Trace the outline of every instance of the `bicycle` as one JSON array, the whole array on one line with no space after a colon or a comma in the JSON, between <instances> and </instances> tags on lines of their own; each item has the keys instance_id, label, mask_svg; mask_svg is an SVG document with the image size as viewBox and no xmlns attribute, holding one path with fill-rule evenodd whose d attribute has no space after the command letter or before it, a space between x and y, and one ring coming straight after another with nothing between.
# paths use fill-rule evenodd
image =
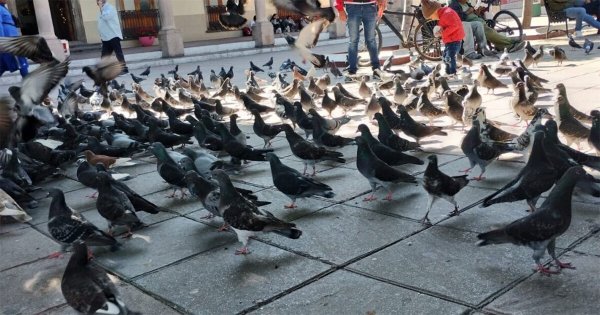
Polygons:
<instances>
[{"instance_id":1,"label":"bicycle","mask_svg":"<svg viewBox=\"0 0 600 315\"><path fill-rule=\"evenodd\" d=\"M523 39L523 30L521 22L515 14L507 10L500 10L490 19L485 19L487 26L493 29L497 32L507 37L520 41ZM481 11L482 16L485 12L489 12L491 7L494 5L500 5L500 0L482 0L482 4L483 3L487 4L487 8ZM491 48L494 48L492 43L488 42L488 46Z\"/></svg>"}]
</instances>

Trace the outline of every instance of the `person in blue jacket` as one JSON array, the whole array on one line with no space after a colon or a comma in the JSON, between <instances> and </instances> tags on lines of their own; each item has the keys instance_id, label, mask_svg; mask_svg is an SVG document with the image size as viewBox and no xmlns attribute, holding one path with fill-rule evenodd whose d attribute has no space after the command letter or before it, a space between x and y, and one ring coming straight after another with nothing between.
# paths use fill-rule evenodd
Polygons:
<instances>
[{"instance_id":1,"label":"person in blue jacket","mask_svg":"<svg viewBox=\"0 0 600 315\"><path fill-rule=\"evenodd\" d=\"M28 73L28 63L26 58L21 56L17 56L7 53L2 53L0 56L0 76L6 71L12 72L19 70L22 77L25 77ZM6 0L0 0L0 23L1 21L0 34L1 37L16 37L21 36L13 17L6 7Z\"/></svg>"}]
</instances>

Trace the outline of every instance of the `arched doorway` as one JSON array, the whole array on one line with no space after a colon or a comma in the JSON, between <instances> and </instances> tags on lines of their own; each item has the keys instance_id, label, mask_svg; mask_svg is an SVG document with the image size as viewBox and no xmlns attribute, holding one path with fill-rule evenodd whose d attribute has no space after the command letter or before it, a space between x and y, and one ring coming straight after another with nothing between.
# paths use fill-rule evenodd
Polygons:
<instances>
[{"instance_id":1,"label":"arched doorway","mask_svg":"<svg viewBox=\"0 0 600 315\"><path fill-rule=\"evenodd\" d=\"M65 39L71 41L85 41L85 34L82 25L81 10L79 5L79 1L61 0L53 0L49 3L54 27L55 35L60 39ZM15 7L22 26L21 30L23 35L33 35L38 34L38 29L33 0L15 0L14 7Z\"/></svg>"}]
</instances>

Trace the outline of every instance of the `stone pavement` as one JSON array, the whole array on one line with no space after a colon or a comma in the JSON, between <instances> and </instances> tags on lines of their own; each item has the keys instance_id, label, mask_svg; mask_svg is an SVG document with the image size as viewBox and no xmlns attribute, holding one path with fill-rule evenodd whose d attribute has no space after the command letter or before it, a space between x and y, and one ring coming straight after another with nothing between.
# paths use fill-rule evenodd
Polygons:
<instances>
[{"instance_id":1,"label":"stone pavement","mask_svg":"<svg viewBox=\"0 0 600 315\"><path fill-rule=\"evenodd\" d=\"M201 219L208 212L194 199L167 199L168 187L157 174L154 157L142 158L136 166L119 169L134 176L127 184L150 200L173 211L154 215L140 213L142 220L149 225L124 242L122 250L112 253L100 248L95 249L96 263L107 270L113 277L130 308L148 314L214 314L219 313L290 314L596 314L600 291L600 201L577 193L574 198L572 227L557 241L560 257L578 267L550 278L534 274L531 249L507 245L476 247L476 234L525 216L526 202L495 205L485 209L476 206L477 202L510 180L525 163L519 154L505 155L488 167L487 179L481 182L473 181L456 197L463 213L455 217L447 217L452 207L444 201L437 201L430 214L433 226L425 227L417 221L424 215L427 197L422 187L398 184L392 202L381 200L385 193L379 189L376 202L362 202L370 189L367 181L356 171L356 146L341 148L348 161L344 164L318 163L317 179L333 187L336 196L330 200L318 197L298 200L298 209L283 209L289 200L273 187L268 162L252 162L245 165L240 174L232 177L239 186L255 191L261 199L273 202L266 209L283 219L295 222L304 233L297 241L266 233L250 242L251 254L237 257L234 252L240 245L233 233L215 231L222 221ZM2 300L0 314L73 314L60 293L60 281L70 253L61 259L48 260L44 257L60 248L47 234L48 199L40 199L38 208L29 210L33 220L24 225L3 221L0 227L0 284ZM597 49L590 55L566 49L570 59L560 68L547 56L534 73L550 80L549 88L560 82L566 84L571 104L585 112L598 107L600 53ZM454 175L469 165L458 146L464 134L458 126L448 128L448 137L434 137L423 141L425 152L413 153L424 160L432 152L438 154L442 171ZM93 192L75 181L75 166L66 170L66 177L44 183L43 187L56 187L65 191L67 203L101 228L107 225L95 209L95 201L85 197ZM510 89L498 89L495 95L482 93L489 118L506 123L503 128L519 134L523 126L511 126L516 122L508 109ZM301 170L303 164L293 156L284 137L280 136L273 143L274 151L286 164ZM251 145L260 146L263 141L253 134L248 113L242 113L241 125ZM338 133L352 137L359 123L365 123L361 109L351 113L353 120ZM562 37L533 44L560 45L566 48L566 39ZM540 95L539 106L552 106L552 93ZM401 167L421 178L424 166ZM435 121L435 125L451 125L448 117ZM196 65L186 64L181 71L191 71ZM277 55L276 65L287 56ZM267 122L277 122L276 118L268 115ZM520 58L524 53L515 53L511 58ZM598 42L600 37L588 36Z\"/></svg>"}]
</instances>

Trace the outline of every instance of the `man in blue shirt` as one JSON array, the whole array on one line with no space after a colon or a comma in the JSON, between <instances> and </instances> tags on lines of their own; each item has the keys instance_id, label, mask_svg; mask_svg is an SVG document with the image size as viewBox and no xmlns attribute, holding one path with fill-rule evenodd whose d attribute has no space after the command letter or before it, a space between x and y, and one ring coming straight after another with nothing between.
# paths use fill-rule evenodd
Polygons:
<instances>
[{"instance_id":1,"label":"man in blue shirt","mask_svg":"<svg viewBox=\"0 0 600 315\"><path fill-rule=\"evenodd\" d=\"M115 53L117 59L124 64L123 73L128 73L122 49L120 43L123 37L122 34L119 19L115 7L103 0L97 0L97 4L100 9L98 16L98 29L102 43L102 51L101 53L102 57Z\"/></svg>"}]
</instances>

